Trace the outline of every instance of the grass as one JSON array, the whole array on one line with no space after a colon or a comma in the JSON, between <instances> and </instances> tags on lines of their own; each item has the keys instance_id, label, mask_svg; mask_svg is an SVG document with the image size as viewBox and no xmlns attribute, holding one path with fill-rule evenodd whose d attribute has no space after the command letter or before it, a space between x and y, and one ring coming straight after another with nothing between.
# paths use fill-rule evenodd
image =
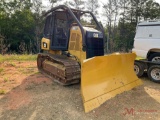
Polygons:
<instances>
[{"instance_id":1,"label":"grass","mask_svg":"<svg viewBox=\"0 0 160 120\"><path fill-rule=\"evenodd\" d=\"M25 74L29 73L28 70L27 72L25 68L18 68L18 71L23 74Z\"/></svg>"},{"instance_id":2,"label":"grass","mask_svg":"<svg viewBox=\"0 0 160 120\"><path fill-rule=\"evenodd\" d=\"M39 74L41 72L37 71L35 72L33 73L35 74Z\"/></svg>"},{"instance_id":3,"label":"grass","mask_svg":"<svg viewBox=\"0 0 160 120\"><path fill-rule=\"evenodd\" d=\"M26 75L29 74L34 74L38 71L35 71L35 68L31 68L33 67L29 68L31 67L27 68L18 68L17 70L21 73Z\"/></svg>"},{"instance_id":4,"label":"grass","mask_svg":"<svg viewBox=\"0 0 160 120\"><path fill-rule=\"evenodd\" d=\"M9 79L5 77L4 80L4 82L8 82L9 80Z\"/></svg>"},{"instance_id":5,"label":"grass","mask_svg":"<svg viewBox=\"0 0 160 120\"><path fill-rule=\"evenodd\" d=\"M2 95L6 93L5 90L0 90L0 95Z\"/></svg>"},{"instance_id":6,"label":"grass","mask_svg":"<svg viewBox=\"0 0 160 120\"><path fill-rule=\"evenodd\" d=\"M15 63L10 62L9 65L13 67L16 67Z\"/></svg>"},{"instance_id":7,"label":"grass","mask_svg":"<svg viewBox=\"0 0 160 120\"><path fill-rule=\"evenodd\" d=\"M4 69L2 68L0 68L0 73L4 71Z\"/></svg>"},{"instance_id":8,"label":"grass","mask_svg":"<svg viewBox=\"0 0 160 120\"><path fill-rule=\"evenodd\" d=\"M37 55L0 55L0 64L1 62L10 61L35 61L37 59Z\"/></svg>"}]
</instances>

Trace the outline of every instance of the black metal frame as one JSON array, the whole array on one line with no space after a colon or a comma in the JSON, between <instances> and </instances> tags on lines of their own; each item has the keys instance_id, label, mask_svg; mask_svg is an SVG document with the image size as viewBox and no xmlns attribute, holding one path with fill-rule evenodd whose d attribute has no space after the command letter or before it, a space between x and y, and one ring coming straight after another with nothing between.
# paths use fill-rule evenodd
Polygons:
<instances>
[{"instance_id":1,"label":"black metal frame","mask_svg":"<svg viewBox=\"0 0 160 120\"><path fill-rule=\"evenodd\" d=\"M80 18L80 15L82 15L86 13L89 13L93 18L93 19L96 23L103 35L104 40L105 39L104 34L105 36L104 31L103 27L99 24L99 23L93 13L89 11L84 11L73 9L70 8L64 5L60 5L60 6L55 7L45 13L43 16L45 16L53 12L54 11L59 10L57 9L62 9L68 11L68 12L73 18L77 23L81 30L82 36L82 41L83 51L86 51L86 47L85 34L83 27L80 22L77 18L73 12L77 12Z\"/></svg>"}]
</instances>

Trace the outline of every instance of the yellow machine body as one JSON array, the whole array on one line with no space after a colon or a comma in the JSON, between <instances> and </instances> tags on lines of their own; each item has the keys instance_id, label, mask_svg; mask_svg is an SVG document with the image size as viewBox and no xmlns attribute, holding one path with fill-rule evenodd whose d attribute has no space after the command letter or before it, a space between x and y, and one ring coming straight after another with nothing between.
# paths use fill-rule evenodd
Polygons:
<instances>
[{"instance_id":1,"label":"yellow machine body","mask_svg":"<svg viewBox=\"0 0 160 120\"><path fill-rule=\"evenodd\" d=\"M75 60L81 64L81 92L85 110L85 112L88 112L98 107L102 104L107 100L125 91L130 90L135 87L141 85L142 83L138 78L135 73L133 67L134 69L134 61L136 57L136 53L114 53L109 55L101 56L97 56L92 58L86 59L86 54L87 53L82 50L82 37L80 29L78 26L73 26L70 31L69 45L68 52L76 58ZM61 54L61 51L56 51L50 50L49 45L50 47L50 40L45 38L44 37L41 41L41 47L43 50L47 50L51 54Z\"/></svg>"},{"instance_id":2,"label":"yellow machine body","mask_svg":"<svg viewBox=\"0 0 160 120\"><path fill-rule=\"evenodd\" d=\"M143 83L139 80L134 71L134 61L136 57L135 53L126 53L122 54L118 53L114 53L109 55L101 56L94 57L89 59L86 59L86 54L87 53L82 50L82 37L80 29L78 26L73 26L70 31L69 46L68 52L73 55L76 59L81 65L81 92L84 104L85 112L88 112L98 107L102 104L107 100L125 91L130 90L135 87L142 84ZM52 54L60 54L59 51L54 51L50 50L49 45L50 47L50 40L45 38L43 38L41 44L43 50L47 50Z\"/></svg>"},{"instance_id":3,"label":"yellow machine body","mask_svg":"<svg viewBox=\"0 0 160 120\"><path fill-rule=\"evenodd\" d=\"M81 63L81 91L84 104L85 112L88 112L98 107L102 104L107 100L125 91L130 90L133 88L142 84L141 80L139 80L134 71L134 61L136 57L136 53L114 53L109 55L103 56L99 56L88 59L86 59L86 53L82 51L82 38L80 30L78 26L73 26L71 29L70 33L69 48L69 52L73 55L77 57L79 62Z\"/></svg>"},{"instance_id":4,"label":"yellow machine body","mask_svg":"<svg viewBox=\"0 0 160 120\"><path fill-rule=\"evenodd\" d=\"M76 57L77 57L79 63L83 63L83 60L87 59L86 58L86 51L85 53L82 49L82 35L79 27L77 26L73 26L70 31L69 47L69 48L68 52L69 50L69 54L70 53Z\"/></svg>"},{"instance_id":5,"label":"yellow machine body","mask_svg":"<svg viewBox=\"0 0 160 120\"><path fill-rule=\"evenodd\" d=\"M125 91L131 90L133 88L142 84L141 80L139 80L135 73L133 69L134 65L134 61L136 56L134 53L128 53L124 54L112 54L104 56L95 57L85 61L82 65L81 74L81 91L84 104L85 112L88 112L98 107L102 104L107 100Z\"/></svg>"},{"instance_id":6,"label":"yellow machine body","mask_svg":"<svg viewBox=\"0 0 160 120\"><path fill-rule=\"evenodd\" d=\"M37 59L38 67L41 71L44 69L54 76L62 81L62 80L67 81L66 79L75 76L79 81L81 78L81 91L85 112L88 112L98 107L102 104L107 100L125 91L130 90L135 87L143 83L139 80L134 71L134 61L137 56L133 53L116 53L108 55L104 55L104 47L105 46L99 43L103 43L104 33L94 29L88 28L83 27L82 25L72 26L68 32L68 28L65 28L68 33L68 37L61 37L61 39L57 38L55 43L61 41L61 45L67 39L67 44L65 49L54 49L59 45L52 46L53 39L56 35L60 33L58 30L63 33L64 27L63 23L68 23L69 20L63 14L68 12L64 11L62 14L62 11L54 11L56 15L56 20L59 16L60 21L66 20L68 22L63 22L59 25L57 21L55 26L50 30L51 23L46 22L46 27L45 32L47 37L49 31L55 31L51 39L46 39L50 37L42 38L41 43L41 49L48 52L39 54ZM86 47L93 44L94 43L93 51L87 52L87 50L81 50ZM99 53L98 52L98 56L94 50L95 48L99 52L100 50L103 51L103 54ZM49 19L49 21L51 17L52 19L54 14L50 14ZM59 6L63 8L70 9L65 6ZM90 43L84 44L88 39ZM57 67L60 62L62 67ZM80 15L75 13L77 11L73 10L75 15ZM58 27L63 27L59 30ZM91 57L87 57L91 54ZM68 74L69 71L72 74ZM71 75L66 77L65 75ZM85 38L82 38L82 34L83 36ZM98 49L97 47L101 45ZM61 77L56 77L59 75ZM57 27L57 30L54 28ZM78 19L74 19L75 21ZM84 29L84 31L81 30ZM52 33L49 34L52 35Z\"/></svg>"}]
</instances>

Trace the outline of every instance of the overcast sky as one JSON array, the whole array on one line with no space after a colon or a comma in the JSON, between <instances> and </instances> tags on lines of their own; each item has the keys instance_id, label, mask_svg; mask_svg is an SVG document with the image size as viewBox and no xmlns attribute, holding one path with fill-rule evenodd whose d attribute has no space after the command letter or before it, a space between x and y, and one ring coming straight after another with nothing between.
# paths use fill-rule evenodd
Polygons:
<instances>
[{"instance_id":1,"label":"overcast sky","mask_svg":"<svg viewBox=\"0 0 160 120\"><path fill-rule=\"evenodd\" d=\"M48 5L48 1L50 0L42 0L43 4ZM98 3L104 3L108 1L109 0L96 0L100 2ZM159 3L160 3L160 0L154 0ZM65 0L68 1L73 1L71 0ZM84 1L85 1L86 0L84 0Z\"/></svg>"},{"instance_id":2,"label":"overcast sky","mask_svg":"<svg viewBox=\"0 0 160 120\"><path fill-rule=\"evenodd\" d=\"M100 7L98 11L99 15L100 16L102 16L100 17L97 17L98 20L102 22L103 25L105 25L106 21L105 19L107 18L102 17L103 16L102 14L103 12L102 7L102 3L106 3L103 1L107 1L105 0L96 0L99 1ZM49 9L49 0L42 0L42 2L46 7L47 5ZM57 5L62 5L63 3L62 2L58 3L57 1ZM73 1L71 0L64 0L67 1ZM85 1L86 0L84 0L84 1Z\"/></svg>"},{"instance_id":3,"label":"overcast sky","mask_svg":"<svg viewBox=\"0 0 160 120\"><path fill-rule=\"evenodd\" d=\"M99 12L99 16L102 16L97 18L97 19L102 22L102 23L105 27L106 19L107 18L103 17L103 13L102 4L108 1L109 0L96 0L99 1L100 7L98 11ZM42 0L42 2L46 7L47 5L49 9L49 0ZM56 5L61 5L64 3L61 2ZM159 3L160 3L160 0L154 0ZM65 0L68 1L73 1L71 0ZM85 1L86 0L84 0L84 1Z\"/></svg>"}]
</instances>

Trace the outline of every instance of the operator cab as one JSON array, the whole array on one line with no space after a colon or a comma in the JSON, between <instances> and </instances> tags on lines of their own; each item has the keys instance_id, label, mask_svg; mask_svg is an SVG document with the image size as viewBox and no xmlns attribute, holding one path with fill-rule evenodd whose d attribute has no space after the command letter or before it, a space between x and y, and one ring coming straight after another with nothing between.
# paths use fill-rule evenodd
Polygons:
<instances>
[{"instance_id":1,"label":"operator cab","mask_svg":"<svg viewBox=\"0 0 160 120\"><path fill-rule=\"evenodd\" d=\"M44 38L48 39L50 44L48 48L48 50L51 50L56 51L54 50L61 51L68 51L69 47L69 39L71 38L71 34L70 34L72 25L73 26L76 26L80 28L80 34L82 41L81 45L82 47L81 51L87 52L86 53L86 58L91 58L91 57L104 55L104 38L103 36L104 32L102 28L102 26L100 26L93 14L87 11L83 11L72 9L60 7L62 8L54 10L48 14L47 15L44 28ZM42 46L47 46L47 43L43 42ZM89 20L88 16L89 14L91 18ZM87 17L84 15L87 14ZM90 22L87 21L91 20L90 21Z\"/></svg>"},{"instance_id":2,"label":"operator cab","mask_svg":"<svg viewBox=\"0 0 160 120\"><path fill-rule=\"evenodd\" d=\"M61 11L57 11L53 12L48 16L47 16L45 25L44 30L44 37L49 39L51 40L50 49L55 50L67 50L69 37L68 32L69 34L69 28L68 30L69 25L67 21L67 16L65 12Z\"/></svg>"}]
</instances>

